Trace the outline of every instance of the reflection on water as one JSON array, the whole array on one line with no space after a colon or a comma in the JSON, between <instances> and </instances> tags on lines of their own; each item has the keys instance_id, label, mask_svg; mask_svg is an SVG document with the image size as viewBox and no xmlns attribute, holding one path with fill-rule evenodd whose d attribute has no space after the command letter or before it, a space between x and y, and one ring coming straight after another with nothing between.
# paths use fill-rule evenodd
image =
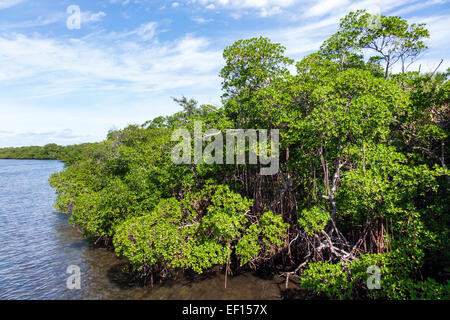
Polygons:
<instances>
[{"instance_id":1,"label":"reflection on water","mask_svg":"<svg viewBox=\"0 0 450 320\"><path fill-rule=\"evenodd\" d=\"M150 286L135 285L121 272L127 264L108 249L96 247L89 241L82 239L81 235L69 225L66 216L55 211L52 206L56 196L54 190L48 185L48 178L51 173L62 170L63 164L58 161L14 160L0 160L0 299L280 299L283 279L262 279L249 273L245 273L228 279L227 289L224 288L224 275L219 273L203 277L198 280L181 279L168 281L161 285ZM68 290L65 282L69 276L66 272L68 265L78 265L81 270L81 290Z\"/></svg>"}]
</instances>

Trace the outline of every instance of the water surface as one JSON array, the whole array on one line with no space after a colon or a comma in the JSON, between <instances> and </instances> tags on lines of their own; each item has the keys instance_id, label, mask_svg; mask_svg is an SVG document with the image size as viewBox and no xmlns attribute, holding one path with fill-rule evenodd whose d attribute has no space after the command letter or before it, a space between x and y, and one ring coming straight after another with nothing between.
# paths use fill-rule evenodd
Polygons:
<instances>
[{"instance_id":1,"label":"water surface","mask_svg":"<svg viewBox=\"0 0 450 320\"><path fill-rule=\"evenodd\" d=\"M63 169L63 162L49 160L0 160L0 299L279 299L284 285L282 278L264 279L249 273L245 273L228 279L227 289L224 288L224 276L220 272L198 280L186 279L171 280L153 287L133 284L121 271L126 267L126 262L107 249L94 246L91 242L82 238L79 232L68 223L68 217L58 212L52 207L56 197L55 191L47 184L50 175ZM66 282L69 276L66 272L68 265L78 265L81 271L81 289L67 289Z\"/></svg>"}]
</instances>

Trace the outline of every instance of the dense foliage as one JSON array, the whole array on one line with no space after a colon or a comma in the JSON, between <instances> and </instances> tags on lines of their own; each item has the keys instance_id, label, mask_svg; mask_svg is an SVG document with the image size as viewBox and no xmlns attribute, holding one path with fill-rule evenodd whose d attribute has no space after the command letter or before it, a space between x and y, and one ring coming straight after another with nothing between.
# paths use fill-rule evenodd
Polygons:
<instances>
[{"instance_id":1,"label":"dense foliage","mask_svg":"<svg viewBox=\"0 0 450 320\"><path fill-rule=\"evenodd\" d=\"M62 172L51 176L51 183L58 193L57 208L71 215L71 222L87 235L109 243L145 277L168 276L176 270L191 270L200 273L214 266L223 266L226 274L241 268L269 268L283 272L286 277L299 276L303 288L334 298L440 299L449 297L448 277L450 270L448 193L449 181L447 146L448 142L449 90L448 73L431 73L407 72L407 67L426 47L423 41L429 35L424 25L410 25L399 17L375 17L359 10L344 18L337 33L324 43L320 50L296 62L296 74L288 71L294 61L284 56L284 47L263 37L238 41L224 50L225 65L220 74L223 79L223 107L198 106L196 100L176 99L184 111L110 133L105 141L83 147L78 160L73 162ZM170 155L175 142L170 140L173 129L185 127L193 133L195 120L203 121L204 129L280 129L280 169L274 176L260 175L260 164L173 164ZM378 266L381 273L381 289L368 290L368 270ZM393 72L396 62L400 73Z\"/></svg>"}]
</instances>

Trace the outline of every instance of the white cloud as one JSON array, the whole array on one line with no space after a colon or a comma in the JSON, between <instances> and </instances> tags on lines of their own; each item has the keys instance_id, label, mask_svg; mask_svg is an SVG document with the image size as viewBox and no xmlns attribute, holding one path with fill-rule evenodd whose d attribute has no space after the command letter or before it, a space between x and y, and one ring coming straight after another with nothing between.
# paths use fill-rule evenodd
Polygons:
<instances>
[{"instance_id":1,"label":"white cloud","mask_svg":"<svg viewBox=\"0 0 450 320\"><path fill-rule=\"evenodd\" d=\"M264 31L260 31L259 33L264 35L276 42L280 43L286 47L286 55L296 59L298 59L307 54L318 49L324 40L330 37L336 30L340 16L332 16L315 22L294 26L280 28Z\"/></svg>"},{"instance_id":2,"label":"white cloud","mask_svg":"<svg viewBox=\"0 0 450 320\"><path fill-rule=\"evenodd\" d=\"M155 36L156 32L157 23L155 22L150 22L140 26L136 31L137 34L142 37L143 40L149 40L153 38Z\"/></svg>"},{"instance_id":3,"label":"white cloud","mask_svg":"<svg viewBox=\"0 0 450 320\"><path fill-rule=\"evenodd\" d=\"M101 20L102 18L106 16L106 13L101 11L96 13L93 13L89 11L84 11L86 12L81 12L81 21L82 25L84 23L97 22Z\"/></svg>"},{"instance_id":4,"label":"white cloud","mask_svg":"<svg viewBox=\"0 0 450 320\"><path fill-rule=\"evenodd\" d=\"M0 132L0 148L2 147L17 146L44 145L48 143L56 143L60 145L66 145L80 143L80 141L87 142L95 142L95 138L91 135L81 134L73 132L70 128L64 129L57 129L50 131L23 131L25 130L16 131Z\"/></svg>"},{"instance_id":5,"label":"white cloud","mask_svg":"<svg viewBox=\"0 0 450 320\"><path fill-rule=\"evenodd\" d=\"M391 13L393 15L400 16L426 8L432 6L436 5L440 5L448 2L448 0L427 0L429 1L414 2L410 5L404 7Z\"/></svg>"},{"instance_id":6,"label":"white cloud","mask_svg":"<svg viewBox=\"0 0 450 320\"><path fill-rule=\"evenodd\" d=\"M381 14L387 14L391 10L402 6L411 2L410 0L398 0L394 1L390 0L365 0L361 1L357 0L359 1L354 1L348 6L340 8L340 11L347 13L350 11L355 11L359 9L363 9L368 10L366 9L378 7Z\"/></svg>"},{"instance_id":7,"label":"white cloud","mask_svg":"<svg viewBox=\"0 0 450 320\"><path fill-rule=\"evenodd\" d=\"M446 14L448 15L443 15L431 17L423 18L425 17L413 17L407 20L410 23L424 23L427 25L425 27L429 30L430 34L430 38L424 42L434 51L439 51L436 49L440 48L444 49L441 53L443 59L447 54L447 49L450 43L450 30L448 26L450 18L450 15Z\"/></svg>"},{"instance_id":8,"label":"white cloud","mask_svg":"<svg viewBox=\"0 0 450 320\"><path fill-rule=\"evenodd\" d=\"M26 28L31 28L45 26L55 23L62 22L66 21L68 15L64 12L55 12L57 13L49 14L46 16L40 16L35 19L12 23L0 23L0 29L9 30L21 29ZM101 11L96 13L89 11L82 11L81 14L81 23L86 24L101 21L104 16L105 18L106 13Z\"/></svg>"},{"instance_id":9,"label":"white cloud","mask_svg":"<svg viewBox=\"0 0 450 320\"><path fill-rule=\"evenodd\" d=\"M197 2L202 5L214 4L221 7L226 8L234 8L232 9L241 8L255 8L257 9L277 7L288 7L296 3L302 2L299 0L195 0L191 2Z\"/></svg>"},{"instance_id":10,"label":"white cloud","mask_svg":"<svg viewBox=\"0 0 450 320\"><path fill-rule=\"evenodd\" d=\"M110 3L114 4L117 3L122 3L120 4L124 6L130 3L130 0L110 0Z\"/></svg>"},{"instance_id":11,"label":"white cloud","mask_svg":"<svg viewBox=\"0 0 450 320\"><path fill-rule=\"evenodd\" d=\"M157 32L158 23L154 22L155 21L151 21L146 23L145 23L134 29L130 31L116 32L112 32L105 36L104 37L105 40L118 40L126 38L135 35L139 36L140 39L146 41L153 39L156 36Z\"/></svg>"},{"instance_id":12,"label":"white cloud","mask_svg":"<svg viewBox=\"0 0 450 320\"><path fill-rule=\"evenodd\" d=\"M240 19L242 16L242 14L237 12L233 12L232 14L231 12L231 17L236 20Z\"/></svg>"},{"instance_id":13,"label":"white cloud","mask_svg":"<svg viewBox=\"0 0 450 320\"><path fill-rule=\"evenodd\" d=\"M302 0L191 0L190 3L196 3L206 7L206 9L220 9L231 10L235 11L232 15L233 19L238 19L244 14L248 14L249 12L243 13L243 10L256 11L260 17L267 17L275 15L281 13L283 8L287 8L302 2Z\"/></svg>"},{"instance_id":14,"label":"white cloud","mask_svg":"<svg viewBox=\"0 0 450 320\"><path fill-rule=\"evenodd\" d=\"M269 17L283 12L288 20L301 20L307 18L318 18L326 15L343 17L346 13L360 9L371 11L375 9L382 14L391 14L394 9L401 13L408 13L435 5L443 4L449 2L446 0L428 0L423 2L407 0L318 0L219 0L191 0L188 2L203 6L208 9L219 9L232 11L231 17L238 19L244 15L256 13L261 17Z\"/></svg>"},{"instance_id":15,"label":"white cloud","mask_svg":"<svg viewBox=\"0 0 450 320\"><path fill-rule=\"evenodd\" d=\"M40 16L37 18L33 20L29 20L15 23L6 23L0 24L0 29L13 29L11 30L17 29L28 28L44 26L52 24L57 22L64 21L67 17L66 15L62 14L55 14L55 15L48 17L44 17Z\"/></svg>"},{"instance_id":16,"label":"white cloud","mask_svg":"<svg viewBox=\"0 0 450 320\"><path fill-rule=\"evenodd\" d=\"M8 37L0 36L0 83L13 85L25 81L29 85L24 87L32 97L43 97L80 90L108 90L125 89L131 91L144 92L194 86L210 87L218 86L217 71L221 64L221 51L209 50L209 43L206 39L188 35L180 39L162 44L155 42L151 45L145 43L123 41L119 40L118 46L114 48L94 42L102 40L96 39L88 42L81 40L60 41L35 36L31 37L19 34L15 34ZM137 34L142 33L143 37L150 37L153 29L147 24L137 29Z\"/></svg>"},{"instance_id":17,"label":"white cloud","mask_svg":"<svg viewBox=\"0 0 450 320\"><path fill-rule=\"evenodd\" d=\"M91 21L95 22L101 20L103 16L104 18L106 15L106 13L101 11L101 12L96 13L92 14L91 13L90 20Z\"/></svg>"},{"instance_id":18,"label":"white cloud","mask_svg":"<svg viewBox=\"0 0 450 320\"><path fill-rule=\"evenodd\" d=\"M180 4L177 2L173 2L171 6L175 8L179 6Z\"/></svg>"},{"instance_id":19,"label":"white cloud","mask_svg":"<svg viewBox=\"0 0 450 320\"><path fill-rule=\"evenodd\" d=\"M341 7L348 5L349 1L350 0L321 0L323 1L318 1L315 5L311 7L306 11L304 15L310 17L315 17L322 16L331 12L336 11L335 9L339 7L343 8Z\"/></svg>"},{"instance_id":20,"label":"white cloud","mask_svg":"<svg viewBox=\"0 0 450 320\"><path fill-rule=\"evenodd\" d=\"M261 17L266 17L282 13L282 10L278 7L274 7L269 9L263 8L261 9L260 14Z\"/></svg>"},{"instance_id":21,"label":"white cloud","mask_svg":"<svg viewBox=\"0 0 450 320\"><path fill-rule=\"evenodd\" d=\"M193 21L200 24L204 24L209 23L213 21L213 19L207 19L200 17L195 17L191 19L193 20L191 21Z\"/></svg>"},{"instance_id":22,"label":"white cloud","mask_svg":"<svg viewBox=\"0 0 450 320\"><path fill-rule=\"evenodd\" d=\"M244 29L231 29L223 36L212 35L211 39L193 34L181 35L166 41L159 40L160 24L154 21L128 26L115 32L98 30L80 39L50 38L36 32L23 34L21 28L45 25L67 18L64 12L61 17L47 17L6 25L4 21L0 26L0 85L2 98L0 102L0 146L15 145L44 144L50 142L65 144L101 140L112 126L119 128L131 123L141 123L156 116L168 114L178 110L176 104L171 102L170 96L190 95L202 102L219 103L220 89L219 69L223 65L222 54L223 47L238 39L262 35L286 46L286 55L296 59L318 49L321 43L337 30L339 20L350 10L365 9L375 6L379 7L383 15L395 12L417 12L418 17L408 18L408 22L426 22L431 33L430 49L412 69L433 70L442 58L446 58L450 36L448 26L448 14L441 12L439 16L422 18L420 10L428 7L425 3L436 6L442 3L438 0L428 0L424 2L401 0L338 0L334 2L327 0L312 1L288 0L281 1L259 0L191 0L206 9L226 11L225 17L239 18L251 13L253 17L268 17L283 13L281 26L264 30ZM83 22L96 22L104 18L105 14L101 12L83 12ZM213 21L207 16L191 18L197 23L205 23ZM132 2L126 0L109 0L124 5ZM444 70L450 64L445 60L440 69ZM15 1L0 1L0 7L6 3ZM200 15L203 10L197 10L195 15ZM167 8L174 2L168 1ZM72 131L66 130L69 125Z\"/></svg>"},{"instance_id":23,"label":"white cloud","mask_svg":"<svg viewBox=\"0 0 450 320\"><path fill-rule=\"evenodd\" d=\"M332 16L337 16L342 17L350 11L363 10L373 13L390 14L391 10L410 4L411 0L398 0L394 1L390 0L319 0L311 2L304 3L300 14L297 15L298 20L306 18L319 18L327 15Z\"/></svg>"},{"instance_id":24,"label":"white cloud","mask_svg":"<svg viewBox=\"0 0 450 320\"><path fill-rule=\"evenodd\" d=\"M0 35L0 86L2 90L2 101L0 101L0 126L3 131L0 135L0 146L44 144L51 142L67 144L101 140L113 126L121 128L131 123L142 123L157 116L171 114L180 108L170 100L170 96L191 95L203 102L210 102L211 97L219 97L220 80L217 74L222 63L221 52L212 49L208 39L191 35L187 35L175 40L162 43L156 41L151 43L130 41L126 38L115 40L117 46L111 47L108 39L103 43L103 37L88 40L57 40L35 35L29 36L18 34L12 34L8 36ZM70 135L63 131L68 125L73 131Z\"/></svg>"},{"instance_id":25,"label":"white cloud","mask_svg":"<svg viewBox=\"0 0 450 320\"><path fill-rule=\"evenodd\" d=\"M0 0L0 9L4 9L15 6L16 5L24 1L22 0Z\"/></svg>"}]
</instances>

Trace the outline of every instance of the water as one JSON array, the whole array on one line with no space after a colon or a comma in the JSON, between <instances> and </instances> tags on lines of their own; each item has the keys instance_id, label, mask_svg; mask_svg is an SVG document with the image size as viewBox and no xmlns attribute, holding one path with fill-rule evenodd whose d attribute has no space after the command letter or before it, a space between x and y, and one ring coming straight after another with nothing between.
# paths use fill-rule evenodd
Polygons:
<instances>
[{"instance_id":1,"label":"water","mask_svg":"<svg viewBox=\"0 0 450 320\"><path fill-rule=\"evenodd\" d=\"M196 280L182 279L168 281L153 288L132 283L123 271L127 264L108 249L97 247L81 237L80 233L69 225L67 216L57 212L52 206L56 197L55 192L48 184L48 177L53 173L63 169L63 165L60 161L14 160L0 160L0 299L280 299L284 285L282 278L263 279L247 272L228 279L227 289L224 288L224 275L218 272ZM66 272L69 265L78 265L81 271L81 289L67 289L66 282L69 276Z\"/></svg>"}]
</instances>

